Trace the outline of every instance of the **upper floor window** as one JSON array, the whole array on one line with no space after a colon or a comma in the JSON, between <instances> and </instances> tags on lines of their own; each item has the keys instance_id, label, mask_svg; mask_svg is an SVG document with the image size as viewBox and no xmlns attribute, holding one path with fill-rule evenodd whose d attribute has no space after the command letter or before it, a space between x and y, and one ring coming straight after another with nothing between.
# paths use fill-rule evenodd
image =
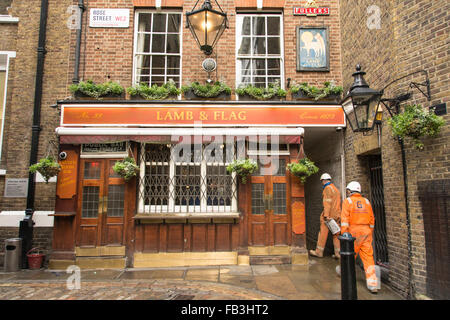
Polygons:
<instances>
[{"instance_id":1,"label":"upper floor window","mask_svg":"<svg viewBox=\"0 0 450 320\"><path fill-rule=\"evenodd\" d=\"M283 85L283 45L282 14L237 14L236 19L236 53L237 61L236 65L237 79L237 84L246 83L250 83L258 87L267 87L269 83L278 81Z\"/></svg>"},{"instance_id":2,"label":"upper floor window","mask_svg":"<svg viewBox=\"0 0 450 320\"><path fill-rule=\"evenodd\" d=\"M180 87L181 75L181 22L182 18L181 13L173 12L159 12L137 11L135 21L134 68L134 77L133 81L135 84L144 83L150 86L154 84L162 85L172 79Z\"/></svg>"}]
</instances>

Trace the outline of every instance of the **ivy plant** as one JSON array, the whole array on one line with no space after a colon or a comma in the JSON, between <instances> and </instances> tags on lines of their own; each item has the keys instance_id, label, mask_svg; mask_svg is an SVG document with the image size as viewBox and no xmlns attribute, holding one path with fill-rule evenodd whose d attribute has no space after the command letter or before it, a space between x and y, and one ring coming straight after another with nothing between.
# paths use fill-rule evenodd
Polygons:
<instances>
[{"instance_id":1,"label":"ivy plant","mask_svg":"<svg viewBox=\"0 0 450 320\"><path fill-rule=\"evenodd\" d=\"M34 173L39 172L43 177L46 183L48 183L49 179L57 175L61 169L61 167L59 163L51 156L47 156L47 157L40 159L38 163L34 164L29 167L29 172Z\"/></svg>"},{"instance_id":2,"label":"ivy plant","mask_svg":"<svg viewBox=\"0 0 450 320\"><path fill-rule=\"evenodd\" d=\"M117 161L114 165L113 167L113 171L120 175L126 181L128 181L137 175L138 170L139 172L139 167L137 166L135 160L131 157L127 157L122 160Z\"/></svg>"},{"instance_id":3,"label":"ivy plant","mask_svg":"<svg viewBox=\"0 0 450 320\"><path fill-rule=\"evenodd\" d=\"M279 81L273 83L269 83L268 87L257 87L251 84L246 85L242 84L236 89L236 93L240 96L248 95L255 99L260 100L267 100L272 98L276 96L281 98L286 96L286 91L281 88Z\"/></svg>"},{"instance_id":4,"label":"ivy plant","mask_svg":"<svg viewBox=\"0 0 450 320\"><path fill-rule=\"evenodd\" d=\"M429 137L434 138L439 134L442 127L445 123L444 117L437 116L434 112L424 108L420 105L408 105L402 113L393 116L388 122L392 129L393 136L403 140L406 136L412 138L416 148L420 150L424 149L424 145L420 138L425 137Z\"/></svg>"},{"instance_id":5,"label":"ivy plant","mask_svg":"<svg viewBox=\"0 0 450 320\"><path fill-rule=\"evenodd\" d=\"M181 86L181 90L184 94L190 90L192 90L195 95L200 97L207 98L213 98L218 96L223 93L230 95L231 93L231 88L221 81L218 81L210 85L209 83L202 85L198 82L193 82L188 85Z\"/></svg>"},{"instance_id":6,"label":"ivy plant","mask_svg":"<svg viewBox=\"0 0 450 320\"><path fill-rule=\"evenodd\" d=\"M77 84L73 84L68 87L74 93L80 93L87 96L97 98L103 97L109 95L115 95L120 96L125 90L120 84L116 82L110 81L100 84L96 84L91 80L87 80L85 81L81 81Z\"/></svg>"},{"instance_id":7,"label":"ivy plant","mask_svg":"<svg viewBox=\"0 0 450 320\"><path fill-rule=\"evenodd\" d=\"M287 169L295 176L300 178L301 183L305 183L307 178L310 176L319 172L319 168L312 161L307 158L303 158L296 163L291 163L287 165Z\"/></svg>"},{"instance_id":8,"label":"ivy plant","mask_svg":"<svg viewBox=\"0 0 450 320\"><path fill-rule=\"evenodd\" d=\"M318 100L323 99L331 95L341 95L343 91L343 87L336 85L334 80L330 81L324 82L324 88L319 88L312 85L308 85L308 83L304 82L300 84L293 83L290 89L291 93L296 94L300 91L307 96L317 101Z\"/></svg>"},{"instance_id":9,"label":"ivy plant","mask_svg":"<svg viewBox=\"0 0 450 320\"><path fill-rule=\"evenodd\" d=\"M168 82L160 86L156 84L149 87L148 85L144 83L131 87L127 88L127 92L132 96L140 96L145 99L150 100L161 100L165 99L169 96L178 96L182 91L178 88L173 80L169 80Z\"/></svg>"},{"instance_id":10,"label":"ivy plant","mask_svg":"<svg viewBox=\"0 0 450 320\"><path fill-rule=\"evenodd\" d=\"M250 159L242 159L240 160L235 160L231 163L228 165L226 169L228 173L236 172L236 174L240 176L243 184L246 184L247 180L248 175L249 176L258 170L258 166L256 162L254 160Z\"/></svg>"}]
</instances>

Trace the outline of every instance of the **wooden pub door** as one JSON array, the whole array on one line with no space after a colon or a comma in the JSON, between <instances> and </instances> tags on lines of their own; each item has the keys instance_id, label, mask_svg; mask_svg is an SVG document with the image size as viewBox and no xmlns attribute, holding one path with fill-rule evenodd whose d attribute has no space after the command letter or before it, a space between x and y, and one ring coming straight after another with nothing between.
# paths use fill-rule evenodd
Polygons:
<instances>
[{"instance_id":1,"label":"wooden pub door","mask_svg":"<svg viewBox=\"0 0 450 320\"><path fill-rule=\"evenodd\" d=\"M80 183L77 218L77 230L76 243L77 247L123 246L124 240L125 192L126 188L125 181L112 170L112 168L117 159L82 159L80 170Z\"/></svg>"},{"instance_id":2,"label":"wooden pub door","mask_svg":"<svg viewBox=\"0 0 450 320\"><path fill-rule=\"evenodd\" d=\"M280 157L279 162L278 171L270 175L254 175L248 180L251 181L251 209L249 213L249 246L287 246L291 244L291 228L289 204L290 197L289 196L290 190L286 172L287 157Z\"/></svg>"}]
</instances>

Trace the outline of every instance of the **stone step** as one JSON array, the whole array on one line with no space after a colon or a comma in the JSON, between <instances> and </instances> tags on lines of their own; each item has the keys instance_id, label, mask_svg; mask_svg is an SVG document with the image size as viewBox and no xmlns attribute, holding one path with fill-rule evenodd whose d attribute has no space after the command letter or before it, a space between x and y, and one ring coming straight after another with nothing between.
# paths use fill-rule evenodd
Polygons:
<instances>
[{"instance_id":1,"label":"stone step","mask_svg":"<svg viewBox=\"0 0 450 320\"><path fill-rule=\"evenodd\" d=\"M76 257L75 264L82 269L124 269L126 266L126 257Z\"/></svg>"},{"instance_id":2,"label":"stone step","mask_svg":"<svg viewBox=\"0 0 450 320\"><path fill-rule=\"evenodd\" d=\"M259 255L252 255L254 256L250 256L250 265L276 265L287 264L291 264L292 260L291 256L289 255L263 255L257 256Z\"/></svg>"}]
</instances>

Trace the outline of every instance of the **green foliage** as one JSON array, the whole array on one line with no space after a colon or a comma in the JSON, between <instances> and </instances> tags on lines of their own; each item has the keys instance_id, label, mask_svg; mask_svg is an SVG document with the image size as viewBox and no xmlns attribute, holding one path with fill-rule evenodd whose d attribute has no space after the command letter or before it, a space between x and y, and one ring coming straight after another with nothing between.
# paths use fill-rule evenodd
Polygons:
<instances>
[{"instance_id":1,"label":"green foliage","mask_svg":"<svg viewBox=\"0 0 450 320\"><path fill-rule=\"evenodd\" d=\"M122 160L116 162L113 167L114 172L115 172L124 178L125 181L129 181L132 178L136 176L138 171L139 171L139 167L137 166L135 160L131 157L127 157Z\"/></svg>"},{"instance_id":2,"label":"green foliage","mask_svg":"<svg viewBox=\"0 0 450 320\"><path fill-rule=\"evenodd\" d=\"M236 92L239 96L248 95L255 99L260 100L267 100L273 98L274 96L281 97L286 97L286 91L281 88L279 81L273 83L269 83L268 87L256 87L251 84L244 85L240 85L236 90Z\"/></svg>"},{"instance_id":3,"label":"green foliage","mask_svg":"<svg viewBox=\"0 0 450 320\"><path fill-rule=\"evenodd\" d=\"M181 87L182 92L185 93L190 90L192 90L194 94L200 97L209 98L213 98L218 96L222 93L225 93L229 95L231 94L231 88L226 85L225 83L218 81L213 84L208 84L202 85L197 82L194 82L189 85Z\"/></svg>"},{"instance_id":4,"label":"green foliage","mask_svg":"<svg viewBox=\"0 0 450 320\"><path fill-rule=\"evenodd\" d=\"M34 173L39 172L43 177L47 184L50 178L56 176L59 172L61 169L60 163L56 162L54 158L50 156L48 156L48 157L40 159L38 163L34 164L29 167L29 172Z\"/></svg>"},{"instance_id":5,"label":"green foliage","mask_svg":"<svg viewBox=\"0 0 450 320\"><path fill-rule=\"evenodd\" d=\"M305 183L307 178L312 175L318 173L319 169L312 161L307 158L303 158L296 163L291 163L287 165L288 170L295 176L300 178L300 179L303 184Z\"/></svg>"},{"instance_id":6,"label":"green foliage","mask_svg":"<svg viewBox=\"0 0 450 320\"><path fill-rule=\"evenodd\" d=\"M324 88L318 88L315 86L311 86L305 82L298 85L294 83L290 89L291 93L295 94L300 91L304 94L311 98L315 99L316 101L327 97L331 95L341 95L343 91L343 86L336 86L334 80L330 81L324 83Z\"/></svg>"},{"instance_id":7,"label":"green foliage","mask_svg":"<svg viewBox=\"0 0 450 320\"><path fill-rule=\"evenodd\" d=\"M140 84L136 86L127 88L127 92L132 96L140 96L145 99L150 100L161 100L165 99L169 96L176 96L180 94L181 90L177 88L176 83L172 80L168 80L170 81L160 86L155 84L150 87L146 84Z\"/></svg>"},{"instance_id":8,"label":"green foliage","mask_svg":"<svg viewBox=\"0 0 450 320\"><path fill-rule=\"evenodd\" d=\"M89 97L98 98L109 95L120 95L124 92L124 88L119 84L115 82L110 81L100 84L95 84L92 80L81 81L77 84L73 84L68 87L74 93L81 93Z\"/></svg>"},{"instance_id":9,"label":"green foliage","mask_svg":"<svg viewBox=\"0 0 450 320\"><path fill-rule=\"evenodd\" d=\"M247 180L247 177L253 173L258 170L258 166L256 162L254 160L250 159L247 159L243 160L235 160L230 164L228 165L226 169L228 173L236 172L241 178L243 184L246 184Z\"/></svg>"},{"instance_id":10,"label":"green foliage","mask_svg":"<svg viewBox=\"0 0 450 320\"><path fill-rule=\"evenodd\" d=\"M404 112L394 116L387 121L392 128L393 136L403 139L408 136L413 139L416 148L421 150L424 148L424 144L419 139L425 136L432 137L436 137L445 123L443 117L438 116L432 111L423 108L419 105L407 105Z\"/></svg>"}]
</instances>

